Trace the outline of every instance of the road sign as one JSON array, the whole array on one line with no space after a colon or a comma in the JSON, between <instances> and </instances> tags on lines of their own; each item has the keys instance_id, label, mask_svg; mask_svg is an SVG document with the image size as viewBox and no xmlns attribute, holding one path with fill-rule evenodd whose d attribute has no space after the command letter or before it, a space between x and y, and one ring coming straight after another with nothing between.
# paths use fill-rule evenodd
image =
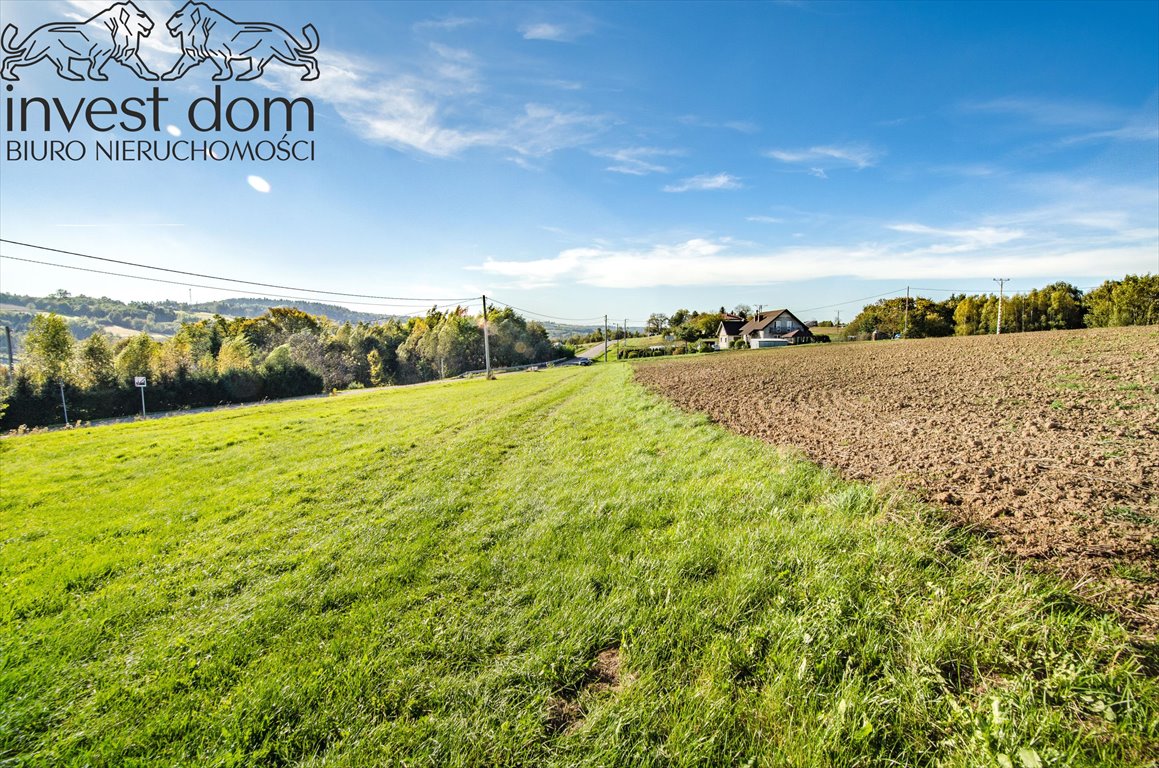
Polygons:
<instances>
[{"instance_id":1,"label":"road sign","mask_svg":"<svg viewBox=\"0 0 1159 768\"><path fill-rule=\"evenodd\" d=\"M144 390L146 387L146 376L134 376L134 386L140 389L141 400L142 419L147 417L146 411L145 396Z\"/></svg>"}]
</instances>

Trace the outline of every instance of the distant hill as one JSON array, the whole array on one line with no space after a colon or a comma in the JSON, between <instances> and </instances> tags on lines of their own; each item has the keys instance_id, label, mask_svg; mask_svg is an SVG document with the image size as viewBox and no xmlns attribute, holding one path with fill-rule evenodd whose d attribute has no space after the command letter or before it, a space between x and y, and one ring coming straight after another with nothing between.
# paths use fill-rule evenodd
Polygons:
<instances>
[{"instance_id":1,"label":"distant hill","mask_svg":"<svg viewBox=\"0 0 1159 768\"><path fill-rule=\"evenodd\" d=\"M372 323L385 321L399 315L366 313L340 306L304 301L277 300L264 298L231 298L217 301L198 303L190 305L182 304L175 305L197 313L218 314L228 317L259 317L272 307L294 307L314 316L323 316L340 323L347 322L355 323L362 322Z\"/></svg>"}]
</instances>

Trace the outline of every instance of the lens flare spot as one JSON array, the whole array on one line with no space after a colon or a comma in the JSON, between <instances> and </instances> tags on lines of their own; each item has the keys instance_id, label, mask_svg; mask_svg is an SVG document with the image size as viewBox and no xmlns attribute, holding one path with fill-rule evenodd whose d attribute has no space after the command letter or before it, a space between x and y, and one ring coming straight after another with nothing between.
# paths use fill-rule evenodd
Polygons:
<instances>
[{"instance_id":1,"label":"lens flare spot","mask_svg":"<svg viewBox=\"0 0 1159 768\"><path fill-rule=\"evenodd\" d=\"M251 175L247 177L247 183L255 190L262 193L269 193L271 190L271 186L269 182L260 176Z\"/></svg>"}]
</instances>

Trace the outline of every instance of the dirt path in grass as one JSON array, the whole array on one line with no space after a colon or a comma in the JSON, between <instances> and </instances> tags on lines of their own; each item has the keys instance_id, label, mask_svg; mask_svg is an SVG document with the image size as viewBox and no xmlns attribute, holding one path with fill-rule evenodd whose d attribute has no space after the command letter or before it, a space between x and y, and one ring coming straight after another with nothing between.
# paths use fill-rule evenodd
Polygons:
<instances>
[{"instance_id":1,"label":"dirt path in grass","mask_svg":"<svg viewBox=\"0 0 1159 768\"><path fill-rule=\"evenodd\" d=\"M949 511L956 522L984 529L1015 555L1068 577L1092 602L1112 608L1148 634L1159 631L1159 328L1151 327L803 347L670 360L636 367L637 380L686 408L704 412L731 429L778 444L799 446L810 458L855 478L896 481Z\"/></svg>"}]
</instances>

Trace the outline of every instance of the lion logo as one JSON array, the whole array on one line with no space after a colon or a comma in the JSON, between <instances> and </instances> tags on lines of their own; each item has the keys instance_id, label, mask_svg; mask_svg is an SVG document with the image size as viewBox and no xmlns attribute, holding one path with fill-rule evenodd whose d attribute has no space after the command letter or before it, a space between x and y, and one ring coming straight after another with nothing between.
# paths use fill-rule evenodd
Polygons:
<instances>
[{"instance_id":1,"label":"lion logo","mask_svg":"<svg viewBox=\"0 0 1159 768\"><path fill-rule=\"evenodd\" d=\"M182 54L172 69L163 75L164 80L179 79L190 69L207 60L211 61L218 71L211 78L217 82L234 78L232 61L249 60L249 69L235 77L239 81L253 80L262 76L265 66L274 59L286 64L306 68L300 80L307 81L319 78L318 62L311 54L318 50L319 40L317 32L311 23L302 28L302 33L309 45L302 45L282 27L267 23L236 22L207 4L190 0L168 20L167 30L179 40Z\"/></svg>"},{"instance_id":2,"label":"lion logo","mask_svg":"<svg viewBox=\"0 0 1159 768\"><path fill-rule=\"evenodd\" d=\"M54 64L60 77L74 82L87 79L72 69L72 61L88 61L88 79L102 81L109 80L103 71L109 61L118 61L144 80L157 80L158 76L145 65L139 55L140 40L152 32L155 23L131 1L117 3L84 22L47 24L34 29L19 46L13 44L19 31L13 24L6 25L0 37L0 46L6 54L0 64L0 77L7 80L20 80L15 71L19 67L31 66L47 58Z\"/></svg>"}]
</instances>

